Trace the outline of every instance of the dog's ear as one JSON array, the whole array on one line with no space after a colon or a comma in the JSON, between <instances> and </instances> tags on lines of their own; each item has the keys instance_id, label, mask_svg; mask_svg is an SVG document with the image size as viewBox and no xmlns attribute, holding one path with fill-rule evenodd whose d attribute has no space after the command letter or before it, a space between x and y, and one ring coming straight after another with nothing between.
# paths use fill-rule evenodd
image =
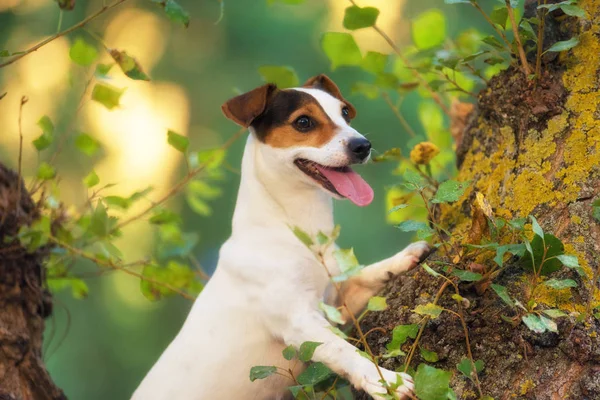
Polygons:
<instances>
[{"instance_id":1,"label":"dog's ear","mask_svg":"<svg viewBox=\"0 0 600 400\"><path fill-rule=\"evenodd\" d=\"M276 85L270 83L233 98L224 103L221 108L225 116L241 126L248 128L256 118L264 112L270 98L277 89Z\"/></svg>"},{"instance_id":2,"label":"dog's ear","mask_svg":"<svg viewBox=\"0 0 600 400\"><path fill-rule=\"evenodd\" d=\"M324 91L343 102L348 107L349 111L349 117L353 119L356 115L356 110L353 105L344 98L341 93L338 87L330 78L323 74L321 74L307 80L302 87L319 89Z\"/></svg>"}]
</instances>

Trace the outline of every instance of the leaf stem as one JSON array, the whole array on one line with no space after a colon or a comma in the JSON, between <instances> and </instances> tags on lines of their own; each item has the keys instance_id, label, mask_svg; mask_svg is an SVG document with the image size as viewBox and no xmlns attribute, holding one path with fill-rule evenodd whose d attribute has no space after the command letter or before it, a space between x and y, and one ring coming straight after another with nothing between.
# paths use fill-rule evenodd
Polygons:
<instances>
[{"instance_id":1,"label":"leaf stem","mask_svg":"<svg viewBox=\"0 0 600 400\"><path fill-rule=\"evenodd\" d=\"M513 32L517 46L518 52L526 79L530 74L530 70L529 66L523 46L521 42L519 32L518 34L518 29L515 16L509 0L505 0L506 5Z\"/></svg>"},{"instance_id":2,"label":"leaf stem","mask_svg":"<svg viewBox=\"0 0 600 400\"><path fill-rule=\"evenodd\" d=\"M415 133L397 107L393 103L388 93L382 91L382 97L386 103L390 108L405 130L412 138L416 137L416 133Z\"/></svg>"}]
</instances>

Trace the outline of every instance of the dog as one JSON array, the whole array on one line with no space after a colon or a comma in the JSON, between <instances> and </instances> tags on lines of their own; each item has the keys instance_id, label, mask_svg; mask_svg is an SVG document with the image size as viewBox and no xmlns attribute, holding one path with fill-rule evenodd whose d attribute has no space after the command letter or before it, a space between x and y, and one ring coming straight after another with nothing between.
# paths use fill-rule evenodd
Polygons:
<instances>
[{"instance_id":1,"label":"dog","mask_svg":"<svg viewBox=\"0 0 600 400\"><path fill-rule=\"evenodd\" d=\"M380 291L387 280L416 266L430 249L426 242L413 243L392 257L368 266L342 283L340 293L333 290L328 272L312 251L295 236L291 227L298 227L312 236L322 232L329 234L334 230L333 199L347 199L359 206L367 206L373 199L373 190L349 165L368 162L372 144L349 125L357 111L341 94L335 83L324 74L308 80L301 88L279 89L274 84L267 84L229 100L222 107L225 116L250 131L243 154L240 186L232 222L232 234L220 250L216 271L194 304L182 328L133 394L132 400L202 400L287 399L292 396L287 387L294 384L291 379L277 374L251 382L249 376L251 367L261 365L282 367L298 376L306 366L283 359L282 350L290 345L297 348L305 341L319 342L312 357L313 361L323 363L354 386L377 398L387 392L375 364L359 354L356 348L335 334L319 307L322 300L339 307L343 298L348 310L354 314L364 309L369 299ZM380 368L381 373L390 386L402 382L394 391L401 400L412 395L414 383L409 375ZM331 245L323 257L330 274L340 274ZM345 310L342 317L348 321L349 315Z\"/></svg>"}]
</instances>

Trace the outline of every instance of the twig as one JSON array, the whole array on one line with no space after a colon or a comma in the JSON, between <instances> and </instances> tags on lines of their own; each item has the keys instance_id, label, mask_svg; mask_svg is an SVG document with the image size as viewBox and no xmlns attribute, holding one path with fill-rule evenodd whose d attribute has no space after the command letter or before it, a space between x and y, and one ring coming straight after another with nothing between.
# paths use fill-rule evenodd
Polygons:
<instances>
[{"instance_id":1,"label":"twig","mask_svg":"<svg viewBox=\"0 0 600 400\"><path fill-rule=\"evenodd\" d=\"M476 1L471 1L471 5L472 5L481 13L484 18L492 27L498 34L500 36L507 46L508 50L512 53L512 46L510 42L508 40L506 36L496 25L490 18Z\"/></svg>"},{"instance_id":2,"label":"twig","mask_svg":"<svg viewBox=\"0 0 600 400\"><path fill-rule=\"evenodd\" d=\"M382 97L394 114L406 131L411 137L416 137L416 133L414 131L410 126L399 110L393 103L388 93L384 92L382 92Z\"/></svg>"},{"instance_id":3,"label":"twig","mask_svg":"<svg viewBox=\"0 0 600 400\"><path fill-rule=\"evenodd\" d=\"M523 46L521 42L516 23L516 19L512 8L509 0L505 0L506 5L513 32L517 46L518 51L519 55L526 78L530 75L530 70L529 66Z\"/></svg>"},{"instance_id":4,"label":"twig","mask_svg":"<svg viewBox=\"0 0 600 400\"><path fill-rule=\"evenodd\" d=\"M21 189L22 181L22 154L23 144L22 121L22 117L23 109L24 105L28 102L27 96L22 96L20 104L18 121L19 137L19 144L18 167L18 182L17 191L16 212L18 216L20 212Z\"/></svg>"},{"instance_id":5,"label":"twig","mask_svg":"<svg viewBox=\"0 0 600 400\"><path fill-rule=\"evenodd\" d=\"M6 67L11 64L35 51L49 43L78 29L84 26L88 23L104 13L105 12L123 3L128 0L117 0L109 5L105 5L95 13L89 16L80 22L65 30L57 33L55 35L51 36L39 43L12 58L4 63L0 64L0 68Z\"/></svg>"},{"instance_id":6,"label":"twig","mask_svg":"<svg viewBox=\"0 0 600 400\"><path fill-rule=\"evenodd\" d=\"M119 265L109 260L103 260L98 258L59 240L55 236L50 236L49 239L57 245L73 254L91 261L99 265L103 265L126 273L151 283L158 286L161 286L174 292L189 300L194 301L194 297L167 283L157 281L153 279Z\"/></svg>"},{"instance_id":7,"label":"twig","mask_svg":"<svg viewBox=\"0 0 600 400\"><path fill-rule=\"evenodd\" d=\"M447 81L448 81L459 91L475 98L477 98L476 94L467 90L463 88L457 83L456 79L452 78L446 73L444 72L443 74Z\"/></svg>"},{"instance_id":8,"label":"twig","mask_svg":"<svg viewBox=\"0 0 600 400\"><path fill-rule=\"evenodd\" d=\"M209 159L203 164L191 171L164 196L142 211L131 217L122 221L113 228L112 233L135 221L143 217L153 210L153 209L162 204L178 193L190 181L207 167L213 159ZM225 150L231 146L247 129L243 128L238 131L218 149Z\"/></svg>"},{"instance_id":9,"label":"twig","mask_svg":"<svg viewBox=\"0 0 600 400\"><path fill-rule=\"evenodd\" d=\"M546 8L540 8L538 12L538 17L540 21L538 27L537 49L535 74L537 79L539 80L541 75L541 63L543 52L544 33L545 25ZM538 7L540 4L542 0L538 0ZM546 4L546 0L544 0L544 4Z\"/></svg>"}]
</instances>

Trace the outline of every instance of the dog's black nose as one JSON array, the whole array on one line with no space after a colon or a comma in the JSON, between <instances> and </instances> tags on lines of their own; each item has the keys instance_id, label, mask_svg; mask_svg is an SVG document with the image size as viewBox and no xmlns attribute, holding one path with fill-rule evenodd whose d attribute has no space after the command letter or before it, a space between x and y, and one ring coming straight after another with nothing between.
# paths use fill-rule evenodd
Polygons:
<instances>
[{"instance_id":1,"label":"dog's black nose","mask_svg":"<svg viewBox=\"0 0 600 400\"><path fill-rule=\"evenodd\" d=\"M348 147L353 156L359 161L363 161L369 156L371 149L371 143L367 139L363 138L352 138L348 143Z\"/></svg>"}]
</instances>

